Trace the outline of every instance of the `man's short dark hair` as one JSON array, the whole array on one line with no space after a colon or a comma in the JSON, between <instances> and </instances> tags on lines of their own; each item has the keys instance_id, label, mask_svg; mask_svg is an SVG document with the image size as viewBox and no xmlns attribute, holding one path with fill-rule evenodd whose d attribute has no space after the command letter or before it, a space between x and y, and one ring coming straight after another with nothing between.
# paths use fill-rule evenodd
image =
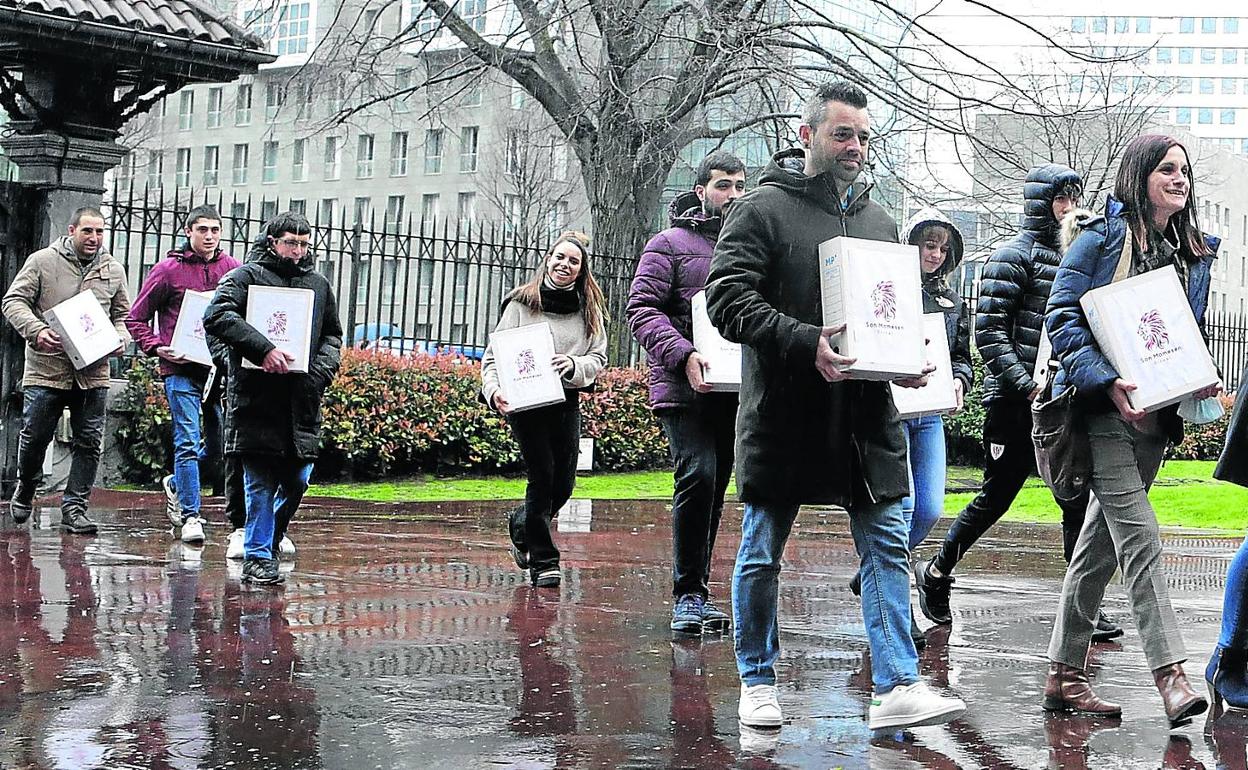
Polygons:
<instances>
[{"instance_id":1,"label":"man's short dark hair","mask_svg":"<svg viewBox=\"0 0 1248 770\"><path fill-rule=\"evenodd\" d=\"M803 115L804 123L812 128L817 127L822 121L825 115L826 104L831 101L841 102L857 109L863 109L867 107L867 98L862 89L850 82L842 80L824 83L818 86L806 104Z\"/></svg>"},{"instance_id":2,"label":"man's short dark hair","mask_svg":"<svg viewBox=\"0 0 1248 770\"><path fill-rule=\"evenodd\" d=\"M207 204L192 207L188 212L184 221L184 228L189 229L193 227L195 223L202 219L215 220L221 223L222 219L216 208Z\"/></svg>"},{"instance_id":3,"label":"man's short dark hair","mask_svg":"<svg viewBox=\"0 0 1248 770\"><path fill-rule=\"evenodd\" d=\"M699 165L695 182L699 186L705 186L709 183L713 170L719 170L729 175L744 173L746 169L744 163L734 155L725 151L714 151L707 155Z\"/></svg>"},{"instance_id":4,"label":"man's short dark hair","mask_svg":"<svg viewBox=\"0 0 1248 770\"><path fill-rule=\"evenodd\" d=\"M1071 182L1064 185L1055 191L1055 198L1064 196L1074 202L1078 202L1082 195L1082 188L1078 183Z\"/></svg>"},{"instance_id":5,"label":"man's short dark hair","mask_svg":"<svg viewBox=\"0 0 1248 770\"><path fill-rule=\"evenodd\" d=\"M100 210L94 207L87 206L79 208L72 213L69 223L69 226L77 227L83 217L90 217L104 219L104 217Z\"/></svg>"},{"instance_id":6,"label":"man's short dark hair","mask_svg":"<svg viewBox=\"0 0 1248 770\"><path fill-rule=\"evenodd\" d=\"M265 226L265 235L276 239L286 234L299 235L311 235L311 226L305 215L292 211L287 211L274 216Z\"/></svg>"}]
</instances>

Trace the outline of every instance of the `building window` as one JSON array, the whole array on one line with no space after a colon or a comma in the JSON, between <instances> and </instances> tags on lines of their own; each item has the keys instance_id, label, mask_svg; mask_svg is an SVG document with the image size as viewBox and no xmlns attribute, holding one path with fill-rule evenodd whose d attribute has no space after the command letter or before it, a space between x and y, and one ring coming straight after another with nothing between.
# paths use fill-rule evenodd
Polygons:
<instances>
[{"instance_id":1,"label":"building window","mask_svg":"<svg viewBox=\"0 0 1248 770\"><path fill-rule=\"evenodd\" d=\"M1092 29L1093 33L1098 33L1103 34L1107 32L1107 18L1103 16L1092 18Z\"/></svg>"},{"instance_id":2,"label":"building window","mask_svg":"<svg viewBox=\"0 0 1248 770\"><path fill-rule=\"evenodd\" d=\"M401 195L391 195L387 197L387 203L384 217L384 227L386 232L397 232L402 222L404 216L405 202L405 196Z\"/></svg>"},{"instance_id":3,"label":"building window","mask_svg":"<svg viewBox=\"0 0 1248 770\"><path fill-rule=\"evenodd\" d=\"M306 199L295 199L293 198L289 200L288 209L290 211L306 215Z\"/></svg>"},{"instance_id":4,"label":"building window","mask_svg":"<svg viewBox=\"0 0 1248 770\"><path fill-rule=\"evenodd\" d=\"M1128 32L1129 28L1129 17L1114 17L1114 21L1113 25L1115 33L1120 34Z\"/></svg>"},{"instance_id":5,"label":"building window","mask_svg":"<svg viewBox=\"0 0 1248 770\"><path fill-rule=\"evenodd\" d=\"M1213 80L1212 78L1199 78L1199 93L1203 95L1210 95L1214 93Z\"/></svg>"},{"instance_id":6,"label":"building window","mask_svg":"<svg viewBox=\"0 0 1248 770\"><path fill-rule=\"evenodd\" d=\"M1221 93L1226 94L1235 94L1237 90L1237 78L1221 78Z\"/></svg>"},{"instance_id":7,"label":"building window","mask_svg":"<svg viewBox=\"0 0 1248 770\"><path fill-rule=\"evenodd\" d=\"M1128 81L1126 77L1122 76L1115 76L1111 78L1111 88L1116 93L1127 93L1128 89Z\"/></svg>"},{"instance_id":8,"label":"building window","mask_svg":"<svg viewBox=\"0 0 1248 770\"><path fill-rule=\"evenodd\" d=\"M175 185L178 187L190 187L190 181L191 153L191 148L179 148L176 153L175 162Z\"/></svg>"},{"instance_id":9,"label":"building window","mask_svg":"<svg viewBox=\"0 0 1248 770\"><path fill-rule=\"evenodd\" d=\"M1151 17L1137 17L1135 21L1135 29L1136 33L1151 33Z\"/></svg>"},{"instance_id":10,"label":"building window","mask_svg":"<svg viewBox=\"0 0 1248 770\"><path fill-rule=\"evenodd\" d=\"M443 129L427 129L425 137L424 174L441 174L443 149Z\"/></svg>"},{"instance_id":11,"label":"building window","mask_svg":"<svg viewBox=\"0 0 1248 770\"><path fill-rule=\"evenodd\" d=\"M475 31L480 33L485 31L486 11L486 0L461 0L460 7L460 16L464 22L470 25Z\"/></svg>"},{"instance_id":12,"label":"building window","mask_svg":"<svg viewBox=\"0 0 1248 770\"><path fill-rule=\"evenodd\" d=\"M147 186L157 188L163 187L163 151L157 150L149 151L147 170Z\"/></svg>"},{"instance_id":13,"label":"building window","mask_svg":"<svg viewBox=\"0 0 1248 770\"><path fill-rule=\"evenodd\" d=\"M384 304L394 304L399 268L399 259L391 257L383 257L381 263L382 269L380 279L380 301Z\"/></svg>"},{"instance_id":14,"label":"building window","mask_svg":"<svg viewBox=\"0 0 1248 770\"><path fill-rule=\"evenodd\" d=\"M467 228L475 218L476 195L472 192L460 192L457 196L457 219L460 229Z\"/></svg>"},{"instance_id":15,"label":"building window","mask_svg":"<svg viewBox=\"0 0 1248 770\"><path fill-rule=\"evenodd\" d=\"M564 200L559 200L551 210L548 215L547 227L549 240L553 240L558 237L559 233L567 230L570 223L570 210L568 202Z\"/></svg>"},{"instance_id":16,"label":"building window","mask_svg":"<svg viewBox=\"0 0 1248 770\"><path fill-rule=\"evenodd\" d=\"M251 121L252 89L251 84L240 84L236 93L235 112L235 126L241 126L249 125Z\"/></svg>"},{"instance_id":17,"label":"building window","mask_svg":"<svg viewBox=\"0 0 1248 770\"><path fill-rule=\"evenodd\" d=\"M354 198L353 219L353 224L365 224L369 216L371 205L371 198L366 196L360 196Z\"/></svg>"},{"instance_id":18,"label":"building window","mask_svg":"<svg viewBox=\"0 0 1248 770\"><path fill-rule=\"evenodd\" d=\"M275 122L277 118L284 100L284 88L282 84L275 80L269 81L266 85L265 100L265 118L266 122Z\"/></svg>"},{"instance_id":19,"label":"building window","mask_svg":"<svg viewBox=\"0 0 1248 770\"><path fill-rule=\"evenodd\" d=\"M1227 48L1222 50L1222 64L1237 64L1239 60L1239 49Z\"/></svg>"},{"instance_id":20,"label":"building window","mask_svg":"<svg viewBox=\"0 0 1248 770\"><path fill-rule=\"evenodd\" d=\"M1201 30L1202 34L1211 34L1216 33L1216 18L1209 17L1201 18Z\"/></svg>"},{"instance_id":21,"label":"building window","mask_svg":"<svg viewBox=\"0 0 1248 770\"><path fill-rule=\"evenodd\" d=\"M339 179L340 173L340 160L341 150L339 137L330 136L325 138L323 163L324 175L324 179L328 181Z\"/></svg>"},{"instance_id":22,"label":"building window","mask_svg":"<svg viewBox=\"0 0 1248 770\"><path fill-rule=\"evenodd\" d=\"M274 218L277 214L277 200L261 200L260 215L261 222L267 222Z\"/></svg>"},{"instance_id":23,"label":"building window","mask_svg":"<svg viewBox=\"0 0 1248 770\"><path fill-rule=\"evenodd\" d=\"M1176 124L1186 126L1191 125L1192 115L1191 108L1182 107L1184 108L1176 108L1175 113Z\"/></svg>"},{"instance_id":24,"label":"building window","mask_svg":"<svg viewBox=\"0 0 1248 770\"><path fill-rule=\"evenodd\" d=\"M1210 48L1202 48L1200 51L1200 64L1214 64L1216 61L1216 49Z\"/></svg>"},{"instance_id":25,"label":"building window","mask_svg":"<svg viewBox=\"0 0 1248 770\"><path fill-rule=\"evenodd\" d=\"M1156 49L1156 62L1161 63L1168 64L1172 62L1172 49L1164 47Z\"/></svg>"},{"instance_id":26,"label":"building window","mask_svg":"<svg viewBox=\"0 0 1248 770\"><path fill-rule=\"evenodd\" d=\"M1223 19L1223 32L1230 34L1237 34L1239 25L1238 23L1239 19L1236 17L1228 17Z\"/></svg>"},{"instance_id":27,"label":"building window","mask_svg":"<svg viewBox=\"0 0 1248 770\"><path fill-rule=\"evenodd\" d=\"M249 147L248 144L234 144L233 151L232 184L237 185L246 184L248 179Z\"/></svg>"},{"instance_id":28,"label":"building window","mask_svg":"<svg viewBox=\"0 0 1248 770\"><path fill-rule=\"evenodd\" d=\"M396 71L395 78L395 95L393 101L393 108L396 112L403 113L409 112L411 106L412 68L401 68Z\"/></svg>"},{"instance_id":29,"label":"building window","mask_svg":"<svg viewBox=\"0 0 1248 770\"><path fill-rule=\"evenodd\" d=\"M1193 84L1191 78L1177 78L1177 92L1181 94L1189 94L1193 92Z\"/></svg>"},{"instance_id":30,"label":"building window","mask_svg":"<svg viewBox=\"0 0 1248 770\"><path fill-rule=\"evenodd\" d=\"M296 107L297 112L296 119L311 117L313 113L315 93L315 85L309 82L302 82L297 86L296 93L297 102Z\"/></svg>"},{"instance_id":31,"label":"building window","mask_svg":"<svg viewBox=\"0 0 1248 770\"><path fill-rule=\"evenodd\" d=\"M514 239L519 235L522 224L520 215L521 203L519 196L511 194L504 194L504 201L503 211L504 238Z\"/></svg>"},{"instance_id":32,"label":"building window","mask_svg":"<svg viewBox=\"0 0 1248 770\"><path fill-rule=\"evenodd\" d=\"M371 268L371 260L366 257L357 263L357 290L355 301L357 305L366 303L368 299Z\"/></svg>"},{"instance_id":33,"label":"building window","mask_svg":"<svg viewBox=\"0 0 1248 770\"><path fill-rule=\"evenodd\" d=\"M551 178L557 180L565 180L568 163L568 146L564 141L562 135L554 135L551 139Z\"/></svg>"},{"instance_id":34,"label":"building window","mask_svg":"<svg viewBox=\"0 0 1248 770\"><path fill-rule=\"evenodd\" d=\"M219 182L219 146L207 146L204 148L203 163L203 175L202 184L207 187L218 186Z\"/></svg>"},{"instance_id":35,"label":"building window","mask_svg":"<svg viewBox=\"0 0 1248 770\"><path fill-rule=\"evenodd\" d=\"M462 98L462 105L471 107L480 106L483 100L483 87L480 79L473 79L465 88Z\"/></svg>"},{"instance_id":36,"label":"building window","mask_svg":"<svg viewBox=\"0 0 1248 770\"><path fill-rule=\"evenodd\" d=\"M318 224L327 227L333 227L337 201L336 198L325 198L320 200L318 211Z\"/></svg>"},{"instance_id":37,"label":"building window","mask_svg":"<svg viewBox=\"0 0 1248 770\"><path fill-rule=\"evenodd\" d=\"M456 262L453 267L453 301L455 305L461 307L467 304L469 284L469 266L461 262ZM453 339L457 336L456 327L461 324L451 324L451 335ZM451 341L462 341L462 335L458 335L460 339Z\"/></svg>"},{"instance_id":38,"label":"building window","mask_svg":"<svg viewBox=\"0 0 1248 770\"><path fill-rule=\"evenodd\" d=\"M372 178L373 174L374 148L374 137L370 134L359 134L357 141L356 166L356 176L360 179Z\"/></svg>"},{"instance_id":39,"label":"building window","mask_svg":"<svg viewBox=\"0 0 1248 770\"><path fill-rule=\"evenodd\" d=\"M1234 125L1236 121L1236 110L1232 109L1224 109L1220 111L1220 125Z\"/></svg>"},{"instance_id":40,"label":"building window","mask_svg":"<svg viewBox=\"0 0 1248 770\"><path fill-rule=\"evenodd\" d=\"M431 259L420 259L418 266L417 287L420 294L427 297L432 295L436 267L436 263ZM431 335L430 324L417 324L417 339L429 339Z\"/></svg>"},{"instance_id":41,"label":"building window","mask_svg":"<svg viewBox=\"0 0 1248 770\"><path fill-rule=\"evenodd\" d=\"M437 221L439 214L439 204L440 196L437 194L423 194L421 197L421 219L422 225L427 224L431 225Z\"/></svg>"},{"instance_id":42,"label":"building window","mask_svg":"<svg viewBox=\"0 0 1248 770\"><path fill-rule=\"evenodd\" d=\"M518 175L522 173L523 157L522 136L520 130L512 129L507 132L505 152L505 173L512 175Z\"/></svg>"},{"instance_id":43,"label":"building window","mask_svg":"<svg viewBox=\"0 0 1248 770\"><path fill-rule=\"evenodd\" d=\"M265 141L262 146L262 183L273 183L277 181L278 146L278 141Z\"/></svg>"},{"instance_id":44,"label":"building window","mask_svg":"<svg viewBox=\"0 0 1248 770\"><path fill-rule=\"evenodd\" d=\"M1086 32L1086 22L1085 17L1073 17L1071 20L1071 33L1082 33Z\"/></svg>"},{"instance_id":45,"label":"building window","mask_svg":"<svg viewBox=\"0 0 1248 770\"><path fill-rule=\"evenodd\" d=\"M408 133L404 131L397 131L392 133L390 145L390 176L406 176L408 167Z\"/></svg>"},{"instance_id":46,"label":"building window","mask_svg":"<svg viewBox=\"0 0 1248 770\"><path fill-rule=\"evenodd\" d=\"M1189 47L1179 48L1179 64L1192 64L1194 60L1194 49Z\"/></svg>"},{"instance_id":47,"label":"building window","mask_svg":"<svg viewBox=\"0 0 1248 770\"><path fill-rule=\"evenodd\" d=\"M208 90L207 117L207 128L219 128L221 125L221 116L223 101L223 89L219 87L215 87Z\"/></svg>"},{"instance_id":48,"label":"building window","mask_svg":"<svg viewBox=\"0 0 1248 770\"><path fill-rule=\"evenodd\" d=\"M292 181L297 182L304 182L307 178L307 165L306 160L307 138L300 138L294 140L292 153L293 157L292 166Z\"/></svg>"},{"instance_id":49,"label":"building window","mask_svg":"<svg viewBox=\"0 0 1248 770\"><path fill-rule=\"evenodd\" d=\"M1198 124L1211 125L1213 121L1212 118L1212 109L1208 108L1199 108L1197 118Z\"/></svg>"},{"instance_id":50,"label":"building window","mask_svg":"<svg viewBox=\"0 0 1248 770\"><path fill-rule=\"evenodd\" d=\"M417 29L418 36L425 36L432 35L439 25L439 19L432 9L427 7L425 0L412 0L409 7L411 15L418 16Z\"/></svg>"},{"instance_id":51,"label":"building window","mask_svg":"<svg viewBox=\"0 0 1248 770\"><path fill-rule=\"evenodd\" d=\"M273 32L276 55L300 54L308 53L310 34L310 2L290 2L282 4L276 11L276 26Z\"/></svg>"},{"instance_id":52,"label":"building window","mask_svg":"<svg viewBox=\"0 0 1248 770\"><path fill-rule=\"evenodd\" d=\"M179 93L179 130L190 130L193 126L194 100L194 92L187 90Z\"/></svg>"},{"instance_id":53,"label":"building window","mask_svg":"<svg viewBox=\"0 0 1248 770\"><path fill-rule=\"evenodd\" d=\"M1194 33L1195 29L1195 19L1192 17L1182 17L1180 20L1180 27L1179 31L1183 34Z\"/></svg>"},{"instance_id":54,"label":"building window","mask_svg":"<svg viewBox=\"0 0 1248 770\"><path fill-rule=\"evenodd\" d=\"M477 172L479 128L474 126L466 126L461 129L461 137L459 170L464 173Z\"/></svg>"}]
</instances>

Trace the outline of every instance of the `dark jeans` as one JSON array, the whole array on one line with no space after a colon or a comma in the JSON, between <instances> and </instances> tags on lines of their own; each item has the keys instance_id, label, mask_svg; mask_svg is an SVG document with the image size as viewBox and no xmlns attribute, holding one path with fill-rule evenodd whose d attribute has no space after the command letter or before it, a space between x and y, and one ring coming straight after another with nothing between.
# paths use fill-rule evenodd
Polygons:
<instances>
[{"instance_id":1,"label":"dark jeans","mask_svg":"<svg viewBox=\"0 0 1248 770\"><path fill-rule=\"evenodd\" d=\"M570 497L574 487L579 440L580 418L578 393L570 392L565 402L516 413L507 417L520 450L527 472L524 514L525 540L530 568L533 573L559 566L560 554L553 542L549 523Z\"/></svg>"},{"instance_id":2,"label":"dark jeans","mask_svg":"<svg viewBox=\"0 0 1248 770\"><path fill-rule=\"evenodd\" d=\"M32 494L42 476L42 466L46 451L52 440L58 420L67 405L70 411L72 436L71 443L72 460L62 504L62 511L86 510L100 459L106 411L107 387L83 389L76 386L65 390L40 386L29 386L24 389L23 406L23 425L19 435L18 458L18 481Z\"/></svg>"},{"instance_id":3,"label":"dark jeans","mask_svg":"<svg viewBox=\"0 0 1248 770\"><path fill-rule=\"evenodd\" d=\"M700 394L688 407L660 409L658 413L668 439L674 467L674 492L672 508L673 546L673 597L691 594L707 596L711 559L723 508L725 493L733 467L736 412L738 401L735 393Z\"/></svg>"},{"instance_id":4,"label":"dark jeans","mask_svg":"<svg viewBox=\"0 0 1248 770\"><path fill-rule=\"evenodd\" d=\"M978 494L958 516L949 529L934 562L936 569L946 576L952 572L964 554L1006 513L1029 476L1036 471L1034 448L1030 437L1031 425L1030 405L1026 402L997 401L988 406L984 423L983 439L986 456L984 482ZM1069 562L1088 507L1087 493L1069 504L1059 504L1062 510L1063 544L1064 557Z\"/></svg>"}]
</instances>

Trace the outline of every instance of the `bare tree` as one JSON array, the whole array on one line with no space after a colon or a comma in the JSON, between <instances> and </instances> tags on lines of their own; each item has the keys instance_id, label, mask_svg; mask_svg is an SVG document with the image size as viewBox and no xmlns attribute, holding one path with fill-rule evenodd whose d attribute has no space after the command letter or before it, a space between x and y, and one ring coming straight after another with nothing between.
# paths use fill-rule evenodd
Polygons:
<instances>
[{"instance_id":1,"label":"bare tree","mask_svg":"<svg viewBox=\"0 0 1248 770\"><path fill-rule=\"evenodd\" d=\"M518 241L527 242L545 238L581 220L587 212L572 205L577 187L562 134L535 115L525 115L508 124L504 141L490 144L484 154L483 173L478 175L477 185L486 201L502 212L505 234Z\"/></svg>"}]
</instances>

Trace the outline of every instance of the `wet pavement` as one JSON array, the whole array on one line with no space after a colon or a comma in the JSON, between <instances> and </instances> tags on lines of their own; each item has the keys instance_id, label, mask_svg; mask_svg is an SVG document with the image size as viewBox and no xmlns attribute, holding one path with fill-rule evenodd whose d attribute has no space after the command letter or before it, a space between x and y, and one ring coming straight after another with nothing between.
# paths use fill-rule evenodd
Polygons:
<instances>
[{"instance_id":1,"label":"wet pavement","mask_svg":"<svg viewBox=\"0 0 1248 770\"><path fill-rule=\"evenodd\" d=\"M1231 713L1206 737L1202 722L1169 732L1119 585L1111 585L1105 608L1129 628L1124 639L1094 647L1090 667L1099 693L1125 706L1121 721L1045 716L1039 706L1047 644L1063 569L1057 527L1000 525L963 561L953 596L955 623L929 632L921 673L969 701L970 712L951 725L873 736L865 727L869 683L860 611L846 585L856 561L843 514L804 511L788 551L782 585L780 686L787 724L777 733L742 732L735 717L738 688L730 638L672 641L670 634L670 514L661 502L581 502L559 518L565 582L560 590L530 589L506 551L500 502L406 506L310 502L291 528L299 553L284 589L240 587L238 567L223 560L226 529L219 506L210 509L209 544L201 550L181 546L162 524L162 497L100 492L96 495L98 537L61 535L54 506L38 510L38 528L15 527L5 514L0 534L0 766L4 768L748 768L1244 768L1248 718ZM1217 635L1224 573L1238 541L1177 532L1166 536L1166 567L1197 685ZM713 573L713 593L723 606L739 531L739 509L726 513Z\"/></svg>"}]
</instances>

